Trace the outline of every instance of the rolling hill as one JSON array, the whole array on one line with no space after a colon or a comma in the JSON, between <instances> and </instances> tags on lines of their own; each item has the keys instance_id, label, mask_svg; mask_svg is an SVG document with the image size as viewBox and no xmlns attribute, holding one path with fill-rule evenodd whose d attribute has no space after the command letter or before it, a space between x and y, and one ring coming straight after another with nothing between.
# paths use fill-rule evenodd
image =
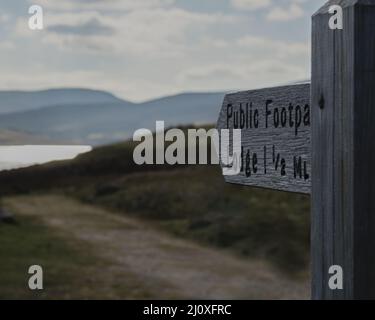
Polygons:
<instances>
[{"instance_id":1,"label":"rolling hill","mask_svg":"<svg viewBox=\"0 0 375 320\"><path fill-rule=\"evenodd\" d=\"M28 106L29 110L0 115L0 129L25 132L38 136L47 137L52 140L69 141L74 144L100 145L122 141L131 138L135 130L142 128L147 128L154 130L156 120L164 120L167 126L173 126L189 124L210 123L215 122L223 101L224 93L189 93L172 96L137 104L132 103L115 98L109 94L92 92L94 101L84 103L85 99L89 100L90 92L85 91L83 96L78 99L80 103L61 103L62 99L56 98L53 102L41 99L41 107L35 108L38 98ZM78 93L74 90L74 94L70 91L68 95L71 98ZM49 106L42 106L48 102ZM95 100L99 94L100 99Z\"/></svg>"},{"instance_id":2,"label":"rolling hill","mask_svg":"<svg viewBox=\"0 0 375 320\"><path fill-rule=\"evenodd\" d=\"M15 131L4 129L0 129L0 144L1 146L12 145L17 145L22 140L23 144L30 145L41 144L45 145L52 144L64 144L64 141L60 140L52 140L47 138L49 137L44 137L24 132L19 131Z\"/></svg>"},{"instance_id":3,"label":"rolling hill","mask_svg":"<svg viewBox=\"0 0 375 320\"><path fill-rule=\"evenodd\" d=\"M136 165L133 160L134 142L129 141L97 148L72 160L52 163L17 170L0 172L0 193L4 196L18 194L57 194L62 193L87 203L145 220L175 235L209 245L231 251L243 256L266 258L279 267L291 273L305 272L309 262L309 196L231 185L224 182L219 166L210 165L200 166Z\"/></svg>"},{"instance_id":4,"label":"rolling hill","mask_svg":"<svg viewBox=\"0 0 375 320\"><path fill-rule=\"evenodd\" d=\"M28 111L39 108L48 107L56 105L71 105L97 103L114 103L122 101L113 95L107 92L87 89L81 89L77 88L75 89L53 89L38 91L0 91L0 115L24 111Z\"/></svg>"}]
</instances>

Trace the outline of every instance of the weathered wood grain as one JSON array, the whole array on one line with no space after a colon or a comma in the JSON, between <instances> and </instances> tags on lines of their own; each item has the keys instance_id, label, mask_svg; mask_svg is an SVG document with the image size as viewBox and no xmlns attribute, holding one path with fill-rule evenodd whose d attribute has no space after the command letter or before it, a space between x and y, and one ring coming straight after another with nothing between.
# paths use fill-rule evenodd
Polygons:
<instances>
[{"instance_id":1,"label":"weathered wood grain","mask_svg":"<svg viewBox=\"0 0 375 320\"><path fill-rule=\"evenodd\" d=\"M310 84L305 84L295 85L241 92L226 95L217 125L219 132L223 129L241 129L242 140L241 173L235 176L226 176L225 180L230 183L308 194L311 190L311 155L310 132ZM228 150L220 150L220 154ZM238 114L238 121L234 120ZM232 150L232 143L229 148Z\"/></svg>"},{"instance_id":2,"label":"weathered wood grain","mask_svg":"<svg viewBox=\"0 0 375 320\"><path fill-rule=\"evenodd\" d=\"M338 0L329 2L313 16L312 53L312 169L314 173L312 177L312 295L313 299L375 299L375 117L375 0ZM330 15L327 8L335 3L343 7L344 19L343 30L331 30L328 26ZM344 272L344 290L331 290L328 285L329 277L328 270L331 265L340 265Z\"/></svg>"}]
</instances>

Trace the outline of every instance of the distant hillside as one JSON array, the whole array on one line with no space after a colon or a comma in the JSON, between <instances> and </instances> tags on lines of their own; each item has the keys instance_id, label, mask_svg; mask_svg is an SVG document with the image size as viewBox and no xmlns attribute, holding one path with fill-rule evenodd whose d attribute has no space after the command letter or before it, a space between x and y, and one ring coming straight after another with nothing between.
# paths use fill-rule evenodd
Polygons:
<instances>
[{"instance_id":1,"label":"distant hillside","mask_svg":"<svg viewBox=\"0 0 375 320\"><path fill-rule=\"evenodd\" d=\"M8 172L0 172L0 195L23 193L29 194L34 192L38 194L62 192L86 202L149 221L175 235L217 247L223 248L244 256L259 257L265 258L291 273L305 271L309 260L309 196L231 185L224 182L219 166L182 166L152 165L138 166L133 161L134 142L126 142L97 148L70 161L52 163Z\"/></svg>"},{"instance_id":2,"label":"distant hillside","mask_svg":"<svg viewBox=\"0 0 375 320\"><path fill-rule=\"evenodd\" d=\"M45 137L39 136L24 132L8 130L6 129L0 129L0 145L4 146L5 145L17 145L21 141L25 144L31 144L29 145L38 144L64 144L64 141L57 140L53 140L53 141L47 137Z\"/></svg>"},{"instance_id":3,"label":"distant hillside","mask_svg":"<svg viewBox=\"0 0 375 320\"><path fill-rule=\"evenodd\" d=\"M35 91L0 91L0 114L5 114L22 111L27 111L40 108L58 105L62 105L100 103L114 103L122 101L113 95L107 92L85 89L49 89L51 90Z\"/></svg>"},{"instance_id":4,"label":"distant hillside","mask_svg":"<svg viewBox=\"0 0 375 320\"><path fill-rule=\"evenodd\" d=\"M77 144L101 145L125 140L131 138L135 130L142 128L148 128L154 131L156 120L164 120L167 126L172 126L192 124L212 123L216 122L223 99L225 93L187 93L136 104L118 100L108 102L97 100L91 103L67 104L60 104L57 98L52 105L36 109L4 115L0 115L0 129L29 132L35 135L46 136L53 140L62 140Z\"/></svg>"}]
</instances>

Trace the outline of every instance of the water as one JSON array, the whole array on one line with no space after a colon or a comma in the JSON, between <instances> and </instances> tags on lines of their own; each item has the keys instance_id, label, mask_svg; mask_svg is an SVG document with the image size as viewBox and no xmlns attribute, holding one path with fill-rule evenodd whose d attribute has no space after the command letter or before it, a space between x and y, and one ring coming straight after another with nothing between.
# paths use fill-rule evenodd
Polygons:
<instances>
[{"instance_id":1,"label":"water","mask_svg":"<svg viewBox=\"0 0 375 320\"><path fill-rule=\"evenodd\" d=\"M75 158L77 155L88 152L92 150L92 146L64 146L30 145L24 146L0 146L0 171L26 167L37 164L42 164L58 160L66 160Z\"/></svg>"}]
</instances>

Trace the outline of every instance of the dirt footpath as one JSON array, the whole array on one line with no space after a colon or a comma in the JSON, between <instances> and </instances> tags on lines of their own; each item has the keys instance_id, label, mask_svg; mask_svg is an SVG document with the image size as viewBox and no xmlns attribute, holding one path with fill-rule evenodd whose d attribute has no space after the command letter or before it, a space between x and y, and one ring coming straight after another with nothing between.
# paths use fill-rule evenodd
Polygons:
<instances>
[{"instance_id":1,"label":"dirt footpath","mask_svg":"<svg viewBox=\"0 0 375 320\"><path fill-rule=\"evenodd\" d=\"M10 198L6 200L6 204L9 209L19 214L38 217L49 227L58 230L68 237L73 237L89 243L95 250L95 254L111 261L111 267L101 272L110 272L115 264L117 273L124 269L124 277L118 276L116 281L127 282L125 274L134 273L152 290L155 299L164 299L171 298L182 299L186 298L203 299L309 299L309 287L307 281L300 282L286 278L263 261L237 258L226 252L202 247L184 240L174 238L158 230L153 229L150 225L128 217L117 215L96 207L80 203L72 199L61 196L47 195Z\"/></svg>"}]
</instances>

